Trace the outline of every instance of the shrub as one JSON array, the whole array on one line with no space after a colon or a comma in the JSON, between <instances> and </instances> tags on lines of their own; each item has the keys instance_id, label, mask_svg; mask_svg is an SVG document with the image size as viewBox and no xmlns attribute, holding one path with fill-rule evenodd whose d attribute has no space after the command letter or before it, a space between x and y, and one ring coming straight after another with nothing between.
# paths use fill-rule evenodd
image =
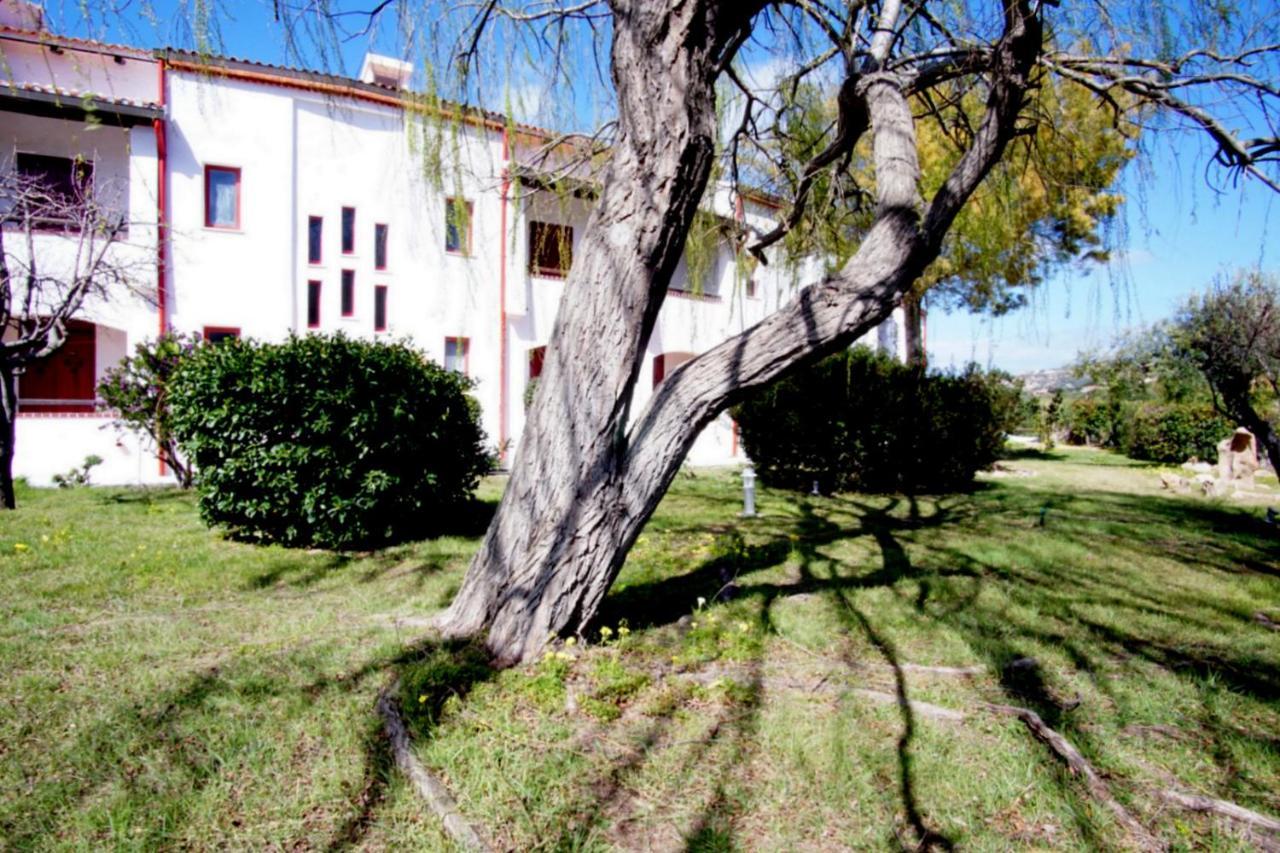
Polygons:
<instances>
[{"instance_id":1,"label":"shrub","mask_svg":"<svg viewBox=\"0 0 1280 853\"><path fill-rule=\"evenodd\" d=\"M422 534L469 498L487 463L476 403L466 395L470 380L427 361L404 343L372 343L335 336L310 335L275 345L232 340L202 348L184 362L169 387L173 428L195 468L201 514L208 523L224 525L237 537L301 546L337 548L367 547Z\"/></svg>"},{"instance_id":2,"label":"shrub","mask_svg":"<svg viewBox=\"0 0 1280 853\"><path fill-rule=\"evenodd\" d=\"M1170 463L1182 463L1193 457L1211 461L1217 459L1217 444L1232 433L1233 426L1210 408L1196 405L1147 403L1133 408L1126 428L1122 448L1126 455L1136 459Z\"/></svg>"},{"instance_id":3,"label":"shrub","mask_svg":"<svg viewBox=\"0 0 1280 853\"><path fill-rule=\"evenodd\" d=\"M985 373L973 366L958 375L928 375L861 347L831 357L760 392L734 410L743 444L766 484L807 490L816 479L823 489L924 492L956 489L970 482L975 472L995 462L1007 432L1020 416L1020 389L1001 373Z\"/></svg>"},{"instance_id":4,"label":"shrub","mask_svg":"<svg viewBox=\"0 0 1280 853\"><path fill-rule=\"evenodd\" d=\"M1076 398L1068 404L1065 416L1066 438L1069 443L1099 446L1106 446L1110 444L1116 429L1115 421L1120 412L1117 404L1091 396Z\"/></svg>"},{"instance_id":5,"label":"shrub","mask_svg":"<svg viewBox=\"0 0 1280 853\"><path fill-rule=\"evenodd\" d=\"M181 487L188 488L192 482L192 471L177 451L177 443L172 431L168 401L168 384L181 362L201 344L198 335L185 337L171 331L152 341L143 341L136 345L134 355L125 358L116 366L108 369L98 387L98 394L116 413L114 424L116 428L146 435L152 442Z\"/></svg>"}]
</instances>

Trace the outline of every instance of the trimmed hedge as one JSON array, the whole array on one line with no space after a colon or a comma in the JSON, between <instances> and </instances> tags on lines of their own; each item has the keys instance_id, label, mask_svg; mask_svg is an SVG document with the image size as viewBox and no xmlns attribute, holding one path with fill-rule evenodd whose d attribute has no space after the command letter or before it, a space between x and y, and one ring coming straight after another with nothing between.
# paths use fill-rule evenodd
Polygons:
<instances>
[{"instance_id":1,"label":"trimmed hedge","mask_svg":"<svg viewBox=\"0 0 1280 853\"><path fill-rule=\"evenodd\" d=\"M974 366L957 375L927 374L861 347L835 355L761 391L734 410L744 449L757 467L762 481L773 486L808 490L816 479L823 491L852 489L879 492L940 492L965 487L977 471L994 464L1003 446L1005 434L1020 417L1020 389L999 373L985 373Z\"/></svg>"},{"instance_id":2,"label":"trimmed hedge","mask_svg":"<svg viewBox=\"0 0 1280 853\"><path fill-rule=\"evenodd\" d=\"M170 384L171 423L183 449L195 467L201 514L207 523L225 526L233 536L294 546L318 546L337 549L375 546L427 534L450 511L466 503L487 466L477 404L466 394L471 381L432 363L404 343L373 343L336 336L307 335L277 345L233 340L202 348L185 360Z\"/></svg>"}]
</instances>

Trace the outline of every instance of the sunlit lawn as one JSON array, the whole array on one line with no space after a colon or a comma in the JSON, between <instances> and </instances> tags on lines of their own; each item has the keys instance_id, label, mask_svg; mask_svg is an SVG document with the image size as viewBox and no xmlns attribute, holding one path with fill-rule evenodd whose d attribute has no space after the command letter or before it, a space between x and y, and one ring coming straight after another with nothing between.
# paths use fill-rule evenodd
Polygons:
<instances>
[{"instance_id":1,"label":"sunlit lawn","mask_svg":"<svg viewBox=\"0 0 1280 853\"><path fill-rule=\"evenodd\" d=\"M4 684L0 688L0 847L444 848L440 828L391 767L372 706L378 690L399 675L423 762L449 781L463 811L496 847L512 849L886 849L930 839L968 849L1116 847L1127 840L1112 818L1018 720L984 711L983 702L1030 706L1081 749L1139 821L1177 848L1249 849L1254 842L1226 823L1173 809L1155 795L1165 787L1216 796L1280 816L1280 635L1254 618L1259 611L1280 620L1280 537L1260 521L1262 504L1163 494L1154 470L1102 452L1072 451L1007 463L1034 476L985 476L972 494L916 499L851 495L817 498L764 490L759 519L740 520L740 486L726 472L679 478L632 554L596 628L544 661L511 671L441 666L467 653L434 646L413 623L447 603L478 540L475 534L358 555L311 553L230 543L199 523L191 497L168 491L21 491L19 512L0 518ZM899 697L966 713L961 721L913 712ZM921 665L975 668L970 676L921 671Z\"/></svg>"}]
</instances>

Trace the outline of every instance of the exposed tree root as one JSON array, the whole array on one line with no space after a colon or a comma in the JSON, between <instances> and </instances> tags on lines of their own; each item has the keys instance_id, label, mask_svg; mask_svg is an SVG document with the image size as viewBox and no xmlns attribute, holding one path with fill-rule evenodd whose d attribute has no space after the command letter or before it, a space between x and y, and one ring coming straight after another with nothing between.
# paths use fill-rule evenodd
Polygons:
<instances>
[{"instance_id":1,"label":"exposed tree root","mask_svg":"<svg viewBox=\"0 0 1280 853\"><path fill-rule=\"evenodd\" d=\"M1065 762L1072 773L1082 777L1090 794L1110 811L1125 830L1136 847L1143 850L1163 850L1167 846L1159 840L1113 797L1105 781L1077 749L1059 733L1047 725L1039 715L1029 709L1013 706L993 704L983 704L986 709L994 712L1018 717L1038 739L1044 743L1061 759Z\"/></svg>"},{"instance_id":2,"label":"exposed tree root","mask_svg":"<svg viewBox=\"0 0 1280 853\"><path fill-rule=\"evenodd\" d=\"M1254 830L1261 831L1269 838L1258 846L1270 850L1280 849L1280 820L1253 811L1231 802L1189 793L1170 788L1157 790L1158 797L1187 810L1216 814ZM1264 841L1255 836L1254 842Z\"/></svg>"},{"instance_id":3,"label":"exposed tree root","mask_svg":"<svg viewBox=\"0 0 1280 853\"><path fill-rule=\"evenodd\" d=\"M486 853L491 850L478 833L459 811L456 802L442 781L423 766L412 753L411 742L395 696L399 681L380 691L377 701L377 709L383 720L396 764L408 778L417 792L442 823L449 836L464 850Z\"/></svg>"}]
</instances>

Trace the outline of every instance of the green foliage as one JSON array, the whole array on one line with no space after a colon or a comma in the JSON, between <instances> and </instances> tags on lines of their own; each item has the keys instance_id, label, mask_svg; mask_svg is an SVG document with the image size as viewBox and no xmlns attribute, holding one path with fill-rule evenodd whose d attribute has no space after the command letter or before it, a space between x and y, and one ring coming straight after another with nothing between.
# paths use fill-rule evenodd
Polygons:
<instances>
[{"instance_id":1,"label":"green foliage","mask_svg":"<svg viewBox=\"0 0 1280 853\"><path fill-rule=\"evenodd\" d=\"M1194 457L1203 460L1216 460L1217 444L1232 433L1233 425L1208 407L1182 404L1166 404L1146 403L1135 408L1121 437L1123 441L1122 449L1130 458L1171 463L1182 463Z\"/></svg>"},{"instance_id":2,"label":"green foliage","mask_svg":"<svg viewBox=\"0 0 1280 853\"><path fill-rule=\"evenodd\" d=\"M1038 438L1045 449L1052 449L1055 445L1055 435L1062 425L1064 412L1064 395L1062 389L1056 389L1048 402L1041 411L1038 433Z\"/></svg>"},{"instance_id":3,"label":"green foliage","mask_svg":"<svg viewBox=\"0 0 1280 853\"><path fill-rule=\"evenodd\" d=\"M72 488L80 486L89 485L91 480L91 469L103 463L103 459L94 453L85 457L80 467L71 469L63 474L53 474L52 481L60 488Z\"/></svg>"},{"instance_id":4,"label":"green foliage","mask_svg":"<svg viewBox=\"0 0 1280 853\"><path fill-rule=\"evenodd\" d=\"M1120 406L1094 395L1075 398L1067 405L1063 422L1069 443L1081 445L1110 446L1117 429Z\"/></svg>"},{"instance_id":5,"label":"green foliage","mask_svg":"<svg viewBox=\"0 0 1280 853\"><path fill-rule=\"evenodd\" d=\"M999 372L985 373L972 365L959 375L926 374L862 347L835 355L760 392L734 410L745 450L757 465L762 480L769 485L808 490L816 479L823 490L842 490L926 492L958 489L970 482L975 472L994 463L1019 412L1021 390Z\"/></svg>"},{"instance_id":6,"label":"green foliage","mask_svg":"<svg viewBox=\"0 0 1280 853\"><path fill-rule=\"evenodd\" d=\"M1034 89L1035 130L1016 138L954 222L939 256L915 283L914 297L930 292L944 305L1000 314L1026 303L1025 291L1040 284L1053 270L1072 260L1103 261L1108 260L1108 230L1124 198L1112 190L1132 153L1129 136L1097 104L1097 96L1073 82L1043 77ZM872 220L870 189L873 183L869 143L864 141L846 168L821 169L812 179L810 213L786 236L787 256L796 259L819 255L838 268L855 252ZM931 116L917 123L922 192L929 198L940 188L970 141L986 103L982 91L954 91L935 102L917 104L919 114ZM779 179L784 195L793 195L804 174L803 165L822 149L836 116L836 103L815 85L799 85L789 99Z\"/></svg>"},{"instance_id":7,"label":"green foliage","mask_svg":"<svg viewBox=\"0 0 1280 853\"><path fill-rule=\"evenodd\" d=\"M1279 415L1276 404L1280 389L1280 278L1256 271L1241 271L1229 281L1219 280L1205 294L1194 296L1182 307L1170 330L1171 348L1176 355L1199 370L1213 390L1216 406L1257 435L1274 465L1280 466L1280 443L1274 439Z\"/></svg>"},{"instance_id":8,"label":"green foliage","mask_svg":"<svg viewBox=\"0 0 1280 853\"><path fill-rule=\"evenodd\" d=\"M405 343L374 343L333 336L310 335L274 345L235 340L195 351L169 383L173 430L197 472L201 512L207 523L225 525L235 536L290 545L335 548L367 547L423 535L466 503L487 464L476 404L467 395L469 379L430 363Z\"/></svg>"},{"instance_id":9,"label":"green foliage","mask_svg":"<svg viewBox=\"0 0 1280 853\"><path fill-rule=\"evenodd\" d=\"M175 332L169 332L156 339L143 341L137 344L133 355L125 358L116 366L108 369L98 387L98 394L116 414L114 423L117 428L147 436L156 447L161 458L173 473L179 485L185 488L191 485L192 471L177 451L177 443L172 430L168 393L170 380L184 359L202 344L198 335L183 336Z\"/></svg>"}]
</instances>

